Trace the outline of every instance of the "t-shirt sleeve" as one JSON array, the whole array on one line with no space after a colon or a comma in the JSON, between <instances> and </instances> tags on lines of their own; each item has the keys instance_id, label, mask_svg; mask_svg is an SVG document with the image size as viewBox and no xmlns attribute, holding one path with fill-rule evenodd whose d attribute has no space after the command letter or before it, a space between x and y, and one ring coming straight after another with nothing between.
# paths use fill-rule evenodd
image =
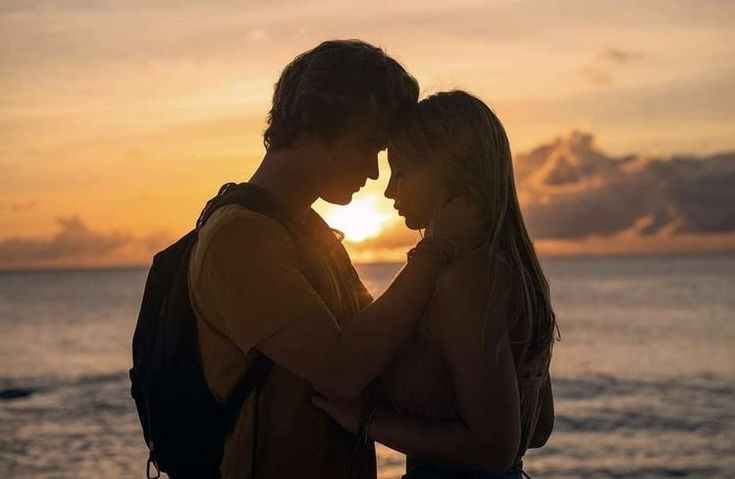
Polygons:
<instances>
[{"instance_id":1,"label":"t-shirt sleeve","mask_svg":"<svg viewBox=\"0 0 735 479\"><path fill-rule=\"evenodd\" d=\"M238 207L233 214L227 214L209 231L205 242L200 243L192 259L196 269L192 271L190 281L192 302L198 314L216 330L230 338L245 354L291 322L316 315L324 316L327 321L334 322L327 307L303 274L299 266L295 248L285 228L269 217Z\"/></svg>"}]
</instances>

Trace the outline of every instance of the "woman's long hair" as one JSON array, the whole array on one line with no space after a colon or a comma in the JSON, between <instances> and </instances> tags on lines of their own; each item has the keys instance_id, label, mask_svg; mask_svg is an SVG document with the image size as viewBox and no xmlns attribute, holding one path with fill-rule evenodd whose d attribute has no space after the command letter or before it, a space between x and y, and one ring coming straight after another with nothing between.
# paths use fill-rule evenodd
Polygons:
<instances>
[{"instance_id":1,"label":"woman's long hair","mask_svg":"<svg viewBox=\"0 0 735 479\"><path fill-rule=\"evenodd\" d=\"M445 182L452 194L468 197L475 201L488 221L484 248L492 265L501 257L508 261L511 271L517 278L519 302L513 301L512 316L507 326L517 350L519 364L525 359L531 359L545 353L549 359L557 327L555 315L551 306L548 282L543 272L522 217L514 180L512 158L508 138L500 121L490 108L477 98L463 91L450 91L433 95L419 102L412 116L390 140L389 148L423 165L429 166L441 181ZM496 285L494 268L490 268L490 298ZM491 304L488 308L483 329L483 345Z\"/></svg>"}]
</instances>

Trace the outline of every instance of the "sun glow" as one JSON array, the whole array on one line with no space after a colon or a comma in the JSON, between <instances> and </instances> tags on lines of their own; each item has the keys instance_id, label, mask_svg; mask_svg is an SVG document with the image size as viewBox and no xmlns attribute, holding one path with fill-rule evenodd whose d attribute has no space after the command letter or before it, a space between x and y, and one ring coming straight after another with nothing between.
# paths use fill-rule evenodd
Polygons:
<instances>
[{"instance_id":1,"label":"sun glow","mask_svg":"<svg viewBox=\"0 0 735 479\"><path fill-rule=\"evenodd\" d=\"M325 219L330 226L339 230L345 234L345 239L352 242L360 242L373 237L378 236L385 226L394 217L389 213L382 211L378 204L378 198L374 196L366 196L368 197L353 200L353 202L345 206L332 206L325 214Z\"/></svg>"}]
</instances>

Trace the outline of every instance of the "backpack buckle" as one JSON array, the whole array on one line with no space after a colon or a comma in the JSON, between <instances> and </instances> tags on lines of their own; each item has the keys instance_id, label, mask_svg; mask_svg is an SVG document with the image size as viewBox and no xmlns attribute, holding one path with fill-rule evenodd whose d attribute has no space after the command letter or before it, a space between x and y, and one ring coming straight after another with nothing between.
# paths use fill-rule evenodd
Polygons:
<instances>
[{"instance_id":1,"label":"backpack buckle","mask_svg":"<svg viewBox=\"0 0 735 479\"><path fill-rule=\"evenodd\" d=\"M156 463L153 459L153 441L149 443L150 451L149 456L146 465L146 479L156 479L160 478L160 471ZM155 472L155 475L152 475L152 472Z\"/></svg>"}]
</instances>

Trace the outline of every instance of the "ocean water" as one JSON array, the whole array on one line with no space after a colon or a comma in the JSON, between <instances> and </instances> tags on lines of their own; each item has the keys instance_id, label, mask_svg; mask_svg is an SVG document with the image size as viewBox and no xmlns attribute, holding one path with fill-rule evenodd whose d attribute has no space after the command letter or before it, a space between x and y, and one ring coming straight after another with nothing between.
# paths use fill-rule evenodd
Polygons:
<instances>
[{"instance_id":1,"label":"ocean water","mask_svg":"<svg viewBox=\"0 0 735 479\"><path fill-rule=\"evenodd\" d=\"M549 478L693 477L700 478L735 478L735 256L549 259L544 261L563 338L556 346L552 370L557 410L555 432L544 448L528 452L524 466L531 476ZM146 453L129 390L130 343L146 273L141 270L0 273L0 392L15 389L31 392L27 397L0 400L0 477L32 478L143 477ZM358 270L373 292L380 293L399 265L364 265ZM398 478L402 474L403 455L381 447L379 451L380 478Z\"/></svg>"}]
</instances>

